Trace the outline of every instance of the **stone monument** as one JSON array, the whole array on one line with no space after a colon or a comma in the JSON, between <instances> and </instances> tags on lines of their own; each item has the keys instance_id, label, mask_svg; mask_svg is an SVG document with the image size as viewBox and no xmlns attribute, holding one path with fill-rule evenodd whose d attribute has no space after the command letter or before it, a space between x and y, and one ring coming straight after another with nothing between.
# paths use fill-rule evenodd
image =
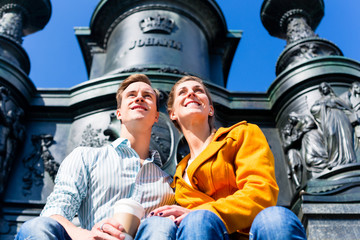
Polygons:
<instances>
[{"instance_id":1,"label":"stone monument","mask_svg":"<svg viewBox=\"0 0 360 240\"><path fill-rule=\"evenodd\" d=\"M296 0L292 1L270 0L264 0L261 10L261 19L264 26L272 36L285 39L287 43L276 64L276 78L269 90L273 95L273 112L276 116L276 125L282 135L283 148L288 164L288 174L292 182L292 201L290 207L301 219L307 231L308 239L360 239L360 234L360 185L359 178L360 170L359 141L356 133L359 126L359 119L357 115L357 90L359 78L359 63L344 57L340 49L333 43L313 33L324 15L324 0Z\"/></svg>"},{"instance_id":2,"label":"stone monument","mask_svg":"<svg viewBox=\"0 0 360 240\"><path fill-rule=\"evenodd\" d=\"M195 75L203 79L213 95L214 106L216 110L216 127L229 126L242 120L257 124L263 131L275 156L276 176L280 189L278 205L290 208L298 215L306 228L309 239L353 239L360 238L359 228L360 206L359 172L360 116L358 112L360 104L360 63L343 56L341 50L333 43L316 35L315 30L324 15L324 0L264 0L261 10L261 21L271 35L286 40L287 44L276 64L276 78L266 93L251 93L229 92L226 88L228 75L234 54L242 35L242 31L229 31L222 13L215 0L100 0L91 18L90 26L76 28L75 33L86 64L89 80L69 89L36 89L29 77L30 64L28 56L21 46L22 38L45 27L51 16L51 5L49 0L2 0L0 4L0 200L0 239L12 239L23 222L39 215L47 197L51 193L58 168L64 158L77 146L100 147L118 138L121 125L114 115L116 107L115 94L119 83L132 73L146 73L161 94L160 119L153 129L150 147L160 152L164 170L173 175L177 163L188 151L186 143L167 116L165 105L168 93L175 81L185 75Z\"/></svg>"}]
</instances>

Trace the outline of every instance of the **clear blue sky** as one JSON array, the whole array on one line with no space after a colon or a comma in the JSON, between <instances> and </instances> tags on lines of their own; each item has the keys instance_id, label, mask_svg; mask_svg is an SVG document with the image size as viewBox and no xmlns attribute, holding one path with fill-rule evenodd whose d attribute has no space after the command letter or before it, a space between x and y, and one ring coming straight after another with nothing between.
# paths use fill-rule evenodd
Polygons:
<instances>
[{"instance_id":1,"label":"clear blue sky","mask_svg":"<svg viewBox=\"0 0 360 240\"><path fill-rule=\"evenodd\" d=\"M78 43L75 36L73 28L77 26L89 26L90 21L93 11L99 0L52 0L52 15L50 20L43 30L35 33L24 38L23 46L30 58L31 64L30 78L38 88L69 88L88 80L85 66ZM261 0L218 0L217 2L222 10L227 22L229 30L243 30L243 37L240 42L231 68L227 87L230 91L253 92L266 92L275 78L275 65L278 57L286 44L285 40L280 39L270 36L261 23L260 16ZM325 0L325 15L315 32L321 37L333 42L341 49L346 57L360 61L360 16L358 12L360 5L360 0Z\"/></svg>"}]
</instances>

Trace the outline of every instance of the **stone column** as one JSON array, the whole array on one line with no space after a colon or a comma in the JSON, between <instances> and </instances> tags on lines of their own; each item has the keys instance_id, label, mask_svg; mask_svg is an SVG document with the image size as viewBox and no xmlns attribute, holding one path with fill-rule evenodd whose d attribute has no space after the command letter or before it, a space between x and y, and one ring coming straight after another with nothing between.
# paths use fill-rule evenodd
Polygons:
<instances>
[{"instance_id":1,"label":"stone column","mask_svg":"<svg viewBox=\"0 0 360 240\"><path fill-rule=\"evenodd\" d=\"M165 164L164 169L172 174L175 169L176 161L181 159L182 149L186 148L179 139L179 133L173 126L166 111L167 94L175 81L186 75L194 75L200 77L206 82L211 84L210 88L216 89L216 85L225 88L228 71L240 37L240 33L228 34L224 17L219 7L211 1L197 0L192 1L172 0L155 0L151 1L126 0L122 1L101 1L93 14L89 28L77 28L76 33L84 56L90 79L94 82L100 81L109 82L115 79L121 79L133 73L143 73L148 75L154 86L160 90L162 98L160 109L161 113L159 122L154 125L150 147L158 150ZM84 126L87 119L83 118L78 120L73 123L72 139L76 142L81 133L76 130L76 125ZM94 128L95 124L91 124L87 132Z\"/></svg>"},{"instance_id":2,"label":"stone column","mask_svg":"<svg viewBox=\"0 0 360 240\"><path fill-rule=\"evenodd\" d=\"M34 0L30 1L24 0L14 0L10 1L2 1L0 4L0 202L3 202L3 195L8 183L8 178L18 153L22 151L22 145L25 139L26 132L25 123L25 119L31 99L35 92L36 88L28 77L30 69L30 63L28 55L22 47L22 38L27 35L42 29L50 19L51 7L49 0ZM7 222L2 219L2 206L0 209L0 233L5 233L11 230Z\"/></svg>"},{"instance_id":3,"label":"stone column","mask_svg":"<svg viewBox=\"0 0 360 240\"><path fill-rule=\"evenodd\" d=\"M356 223L348 219L358 215L354 203L360 201L359 183L357 177L359 165L359 139L355 133L355 127L359 125L359 121L356 104L351 105L351 100L355 101L357 94L355 82L360 78L360 63L344 57L340 49L333 43L316 35L314 31L324 15L324 0L297 0L291 1L265 0L261 9L261 19L264 26L271 35L282 39L286 39L287 43L276 64L276 78L269 90L273 107L273 111L276 116L276 125L282 136L284 153L287 159L288 175L291 181L290 186L293 196L292 209L298 214L307 229L308 239L335 239L337 235L344 239L355 239L360 236L349 230L349 222ZM332 226L344 226L341 230ZM328 207L325 212L324 203Z\"/></svg>"}]
</instances>

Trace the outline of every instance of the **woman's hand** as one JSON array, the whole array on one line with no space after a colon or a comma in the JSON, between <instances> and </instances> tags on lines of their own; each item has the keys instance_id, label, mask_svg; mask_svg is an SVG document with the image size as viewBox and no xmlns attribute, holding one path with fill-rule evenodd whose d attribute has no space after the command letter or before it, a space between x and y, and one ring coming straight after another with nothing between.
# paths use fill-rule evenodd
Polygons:
<instances>
[{"instance_id":1,"label":"woman's hand","mask_svg":"<svg viewBox=\"0 0 360 240\"><path fill-rule=\"evenodd\" d=\"M158 208L151 212L148 217L151 216L156 216L167 217L171 218L174 222L175 224L179 225L180 223L184 218L191 210L187 209L177 205L167 205Z\"/></svg>"}]
</instances>

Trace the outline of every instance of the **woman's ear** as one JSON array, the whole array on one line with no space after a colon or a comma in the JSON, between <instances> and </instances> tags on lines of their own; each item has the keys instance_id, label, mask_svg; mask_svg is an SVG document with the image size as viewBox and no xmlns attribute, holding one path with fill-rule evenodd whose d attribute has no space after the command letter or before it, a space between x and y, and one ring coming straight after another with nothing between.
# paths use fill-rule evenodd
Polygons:
<instances>
[{"instance_id":1,"label":"woman's ear","mask_svg":"<svg viewBox=\"0 0 360 240\"><path fill-rule=\"evenodd\" d=\"M214 108L211 104L210 107L209 116L213 116L214 114Z\"/></svg>"}]
</instances>

